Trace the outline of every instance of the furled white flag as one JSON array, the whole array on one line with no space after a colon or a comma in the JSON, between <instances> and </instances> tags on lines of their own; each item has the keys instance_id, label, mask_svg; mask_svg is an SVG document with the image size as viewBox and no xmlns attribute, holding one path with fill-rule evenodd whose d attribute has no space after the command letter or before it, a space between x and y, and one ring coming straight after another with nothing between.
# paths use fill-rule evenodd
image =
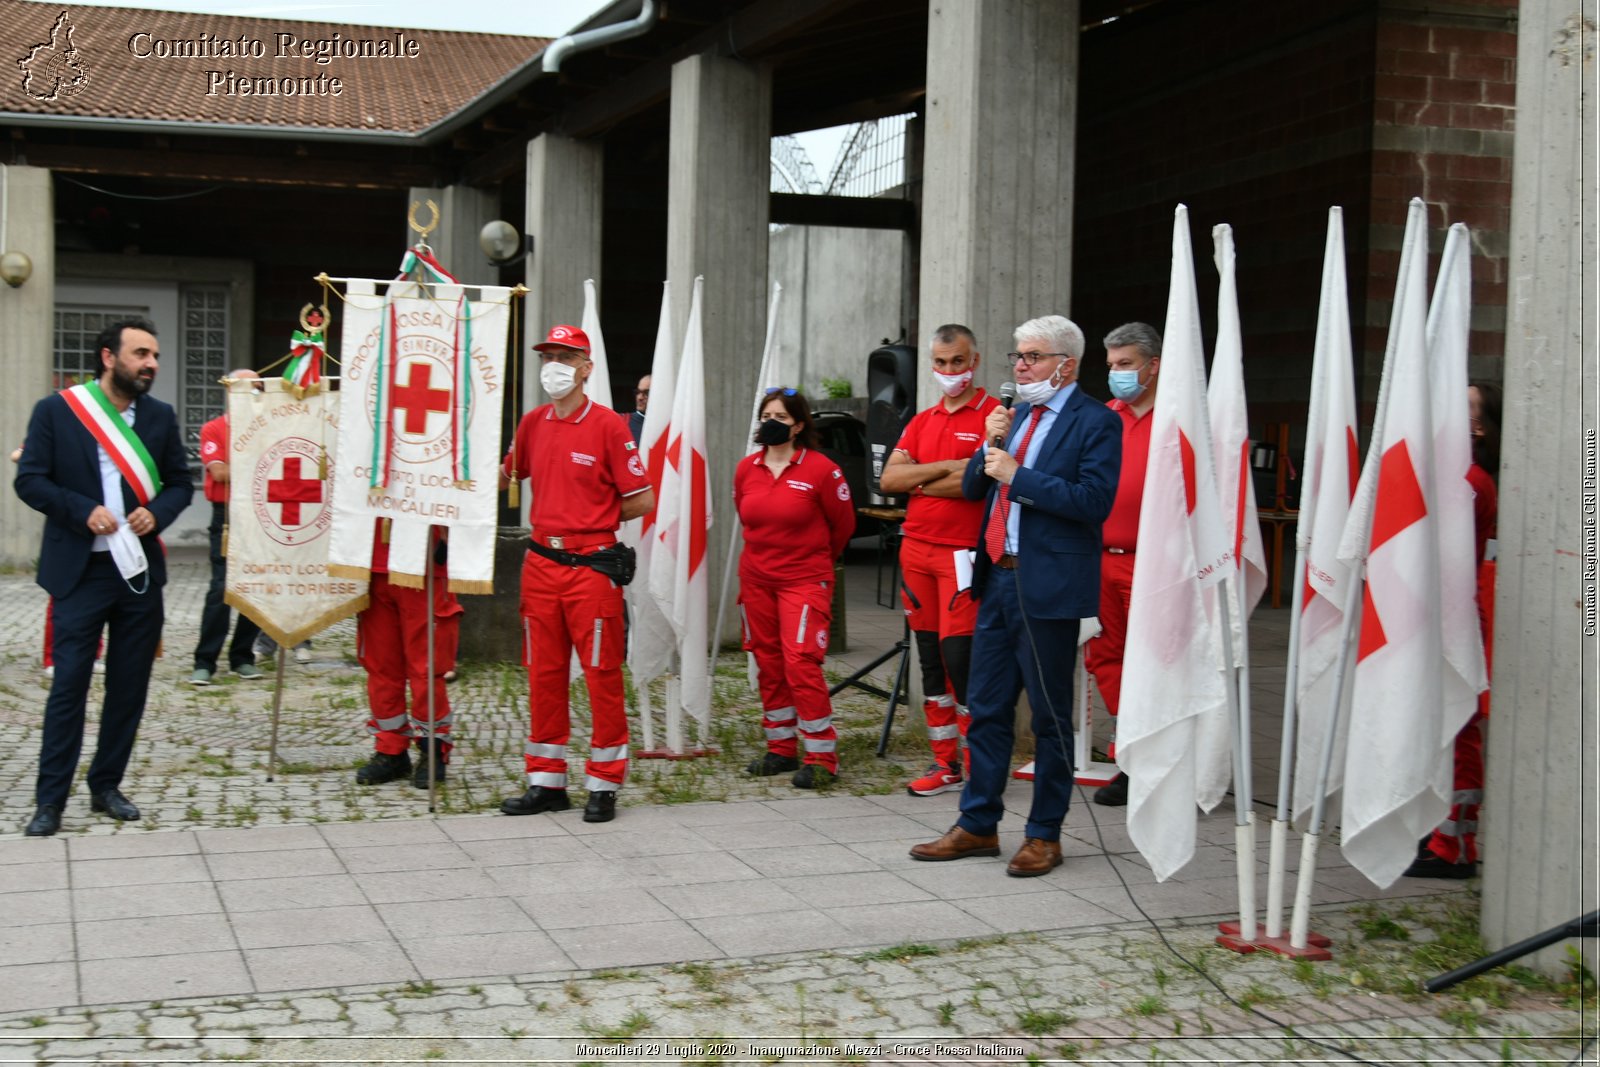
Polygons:
<instances>
[{"instance_id":1,"label":"furled white flag","mask_svg":"<svg viewBox=\"0 0 1600 1067\"><path fill-rule=\"evenodd\" d=\"M613 397L606 348L600 321L595 280L589 279L584 282L585 296L581 327L590 340L590 359L594 368L585 384L585 391L590 400L604 408L613 408Z\"/></svg>"},{"instance_id":2,"label":"furled white flag","mask_svg":"<svg viewBox=\"0 0 1600 1067\"><path fill-rule=\"evenodd\" d=\"M628 660L636 688L670 669L677 642L671 625L661 606L650 593L657 544L656 523L663 498L663 479L677 374L671 326L670 283L664 282L659 324L651 369L652 402L648 405L639 444L655 496L657 506L638 520L637 579L626 590L633 609Z\"/></svg>"},{"instance_id":3,"label":"furled white flag","mask_svg":"<svg viewBox=\"0 0 1600 1067\"><path fill-rule=\"evenodd\" d=\"M1465 223L1450 226L1430 309L1427 330L1435 439L1435 465L1437 473L1441 579L1440 615L1445 663L1473 696L1463 699L1459 685L1447 685L1446 719L1464 725L1477 707L1476 695L1488 686L1476 601L1478 561L1474 525L1474 493L1466 478L1472 462L1470 416L1467 402L1471 296L1470 234Z\"/></svg>"},{"instance_id":4,"label":"furled white flag","mask_svg":"<svg viewBox=\"0 0 1600 1067\"><path fill-rule=\"evenodd\" d=\"M1206 403L1204 358L1187 209L1180 204L1175 213L1170 290L1162 356L1162 384L1155 403L1131 600L1118 731L1117 763L1129 776L1128 829L1133 842L1162 881L1189 862L1195 849L1196 804L1213 807L1226 791L1231 744L1214 589L1232 566L1231 548L1220 516Z\"/></svg>"},{"instance_id":5,"label":"furled white flag","mask_svg":"<svg viewBox=\"0 0 1600 1067\"><path fill-rule=\"evenodd\" d=\"M1296 684L1298 704L1293 809L1297 815L1311 812L1327 733L1327 716L1332 713L1337 662L1344 634L1344 606L1354 574L1337 555L1360 468L1342 209L1333 206L1329 212L1304 459L1302 465L1302 495L1295 543L1306 570L1294 579L1303 583ZM1326 791L1330 797L1337 794L1343 782L1343 755L1348 727L1347 709L1342 709Z\"/></svg>"},{"instance_id":6,"label":"furled white flag","mask_svg":"<svg viewBox=\"0 0 1600 1067\"><path fill-rule=\"evenodd\" d=\"M672 422L655 522L658 539L651 561L651 592L677 634L680 656L681 707L703 725L709 722L711 693L708 655L708 592L707 559L708 533L711 523L702 330L702 278L696 278L672 405ZM652 380L652 394L659 387Z\"/></svg>"},{"instance_id":7,"label":"furled white flag","mask_svg":"<svg viewBox=\"0 0 1600 1067\"><path fill-rule=\"evenodd\" d=\"M1207 394L1222 520L1227 531L1238 577L1243 585L1243 611L1230 612L1235 644L1235 663L1244 663L1246 621L1269 584L1250 463L1250 444L1243 368L1242 337L1237 288L1234 244L1231 226L1221 223L1213 228L1214 258L1220 275L1217 337Z\"/></svg>"},{"instance_id":8,"label":"furled white flag","mask_svg":"<svg viewBox=\"0 0 1600 1067\"><path fill-rule=\"evenodd\" d=\"M1429 353L1426 302L1427 239L1425 206L1414 198L1410 207L1387 358L1388 395L1380 414L1341 548L1341 557L1354 566L1365 556L1366 576L1346 760L1341 851L1351 863L1378 887L1392 885L1414 858L1417 839L1436 825L1449 809L1451 752L1455 734L1470 716L1478 689L1446 661L1446 632L1460 627L1445 614L1472 610L1470 598L1462 605L1446 594L1463 581L1444 570L1443 523L1450 518L1449 492L1442 493L1436 449L1431 375L1451 372L1445 361L1465 357L1465 347L1447 354L1444 343Z\"/></svg>"}]
</instances>

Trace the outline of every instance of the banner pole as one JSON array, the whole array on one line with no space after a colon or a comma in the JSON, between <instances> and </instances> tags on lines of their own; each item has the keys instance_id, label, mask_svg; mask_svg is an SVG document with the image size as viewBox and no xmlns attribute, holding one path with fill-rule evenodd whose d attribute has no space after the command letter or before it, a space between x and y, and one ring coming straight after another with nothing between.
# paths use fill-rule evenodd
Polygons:
<instances>
[{"instance_id":1,"label":"banner pole","mask_svg":"<svg viewBox=\"0 0 1600 1067\"><path fill-rule=\"evenodd\" d=\"M426 758L428 769L428 809L430 813L436 813L436 783L435 770L436 732L435 639L436 623L434 607L435 576L431 550L423 563L426 569L425 588L427 622L426 629L427 653L426 659L427 679L427 705L428 717Z\"/></svg>"},{"instance_id":2,"label":"banner pole","mask_svg":"<svg viewBox=\"0 0 1600 1067\"><path fill-rule=\"evenodd\" d=\"M285 665L288 649L287 645L280 645L276 660L271 729L267 781L272 783L275 779L281 707L281 698L284 685Z\"/></svg>"},{"instance_id":3,"label":"banner pole","mask_svg":"<svg viewBox=\"0 0 1600 1067\"><path fill-rule=\"evenodd\" d=\"M1299 637L1300 615L1304 608L1304 579L1306 565L1303 550L1297 549L1292 589L1289 643L1286 666L1277 804L1270 835L1265 923L1265 935L1269 938L1281 937L1283 933L1283 899L1288 826L1290 818L1292 772L1295 755L1298 706Z\"/></svg>"}]
</instances>

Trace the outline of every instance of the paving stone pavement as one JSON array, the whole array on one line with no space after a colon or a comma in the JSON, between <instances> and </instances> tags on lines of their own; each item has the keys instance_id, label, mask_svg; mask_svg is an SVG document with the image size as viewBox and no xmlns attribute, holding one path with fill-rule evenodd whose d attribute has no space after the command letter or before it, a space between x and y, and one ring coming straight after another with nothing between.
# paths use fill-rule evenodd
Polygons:
<instances>
[{"instance_id":1,"label":"paving stone pavement","mask_svg":"<svg viewBox=\"0 0 1600 1067\"><path fill-rule=\"evenodd\" d=\"M207 572L203 555L175 552L164 646L127 791L146 812L143 825L115 826L75 798L58 839L25 840L44 691L36 665L45 598L27 575L0 575L0 910L0 1062L333 1061L1011 1063L1033 1061L1344 1060L1349 1052L1370 1062L1572 1062L1594 1021L1554 993L1501 980L1465 997L1410 996L1394 976L1423 977L1393 930L1424 944L1477 906L1468 887L1404 880L1380 894L1328 848L1318 875L1316 928L1335 938L1334 962L1299 966L1265 953L1244 958L1209 945L1233 905L1233 825L1228 805L1201 821L1198 856L1177 878L1158 885L1129 843L1120 811L1076 801L1064 837L1067 864L1044 879L1005 879L1002 859L915 864L905 850L953 821L957 794L909 798L900 787L927 759L919 722L902 720L886 761L873 759L883 703L862 694L839 699L844 779L819 796L739 773L762 744L738 657L726 656L717 676L716 756L680 762L635 760L616 823L591 827L574 812L517 819L493 814L501 796L520 791L526 681L516 669L468 664L452 693L462 738L435 816L407 783L358 789L351 771L367 750L362 682L348 622L318 636L312 665L286 664L278 776L265 778L272 687L229 677L204 690L186 684ZM899 620L858 591L850 604L852 634L894 634ZM1171 945L1264 1018L1234 1005L1170 953L1138 909L1155 918ZM1268 617L1253 642L1268 650L1283 637ZM1258 671L1259 706L1270 706L1272 672ZM872 568L857 566L852 589L871 589ZM1026 804L1025 785L1010 791L1012 811ZM1020 844L1016 818L1001 847Z\"/></svg>"}]
</instances>

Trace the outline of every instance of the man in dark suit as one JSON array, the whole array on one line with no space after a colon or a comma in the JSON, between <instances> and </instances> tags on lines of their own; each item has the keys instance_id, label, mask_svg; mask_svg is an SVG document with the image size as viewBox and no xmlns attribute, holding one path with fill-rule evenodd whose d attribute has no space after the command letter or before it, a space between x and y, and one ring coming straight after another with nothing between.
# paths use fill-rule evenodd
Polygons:
<instances>
[{"instance_id":1,"label":"man in dark suit","mask_svg":"<svg viewBox=\"0 0 1600 1067\"><path fill-rule=\"evenodd\" d=\"M41 400L33 410L15 484L19 498L47 516L36 581L54 598L54 678L45 710L36 796L37 811L24 833L44 837L57 832L79 760L95 650L102 631L109 626L104 699L96 753L86 776L93 810L120 820L137 820L141 813L119 790L138 730L163 621L164 551L157 535L181 514L192 497L191 477L173 407L149 396L160 354L154 326L141 318L112 323L96 340L101 377ZM147 567L135 574L140 548Z\"/></svg>"},{"instance_id":2,"label":"man in dark suit","mask_svg":"<svg viewBox=\"0 0 1600 1067\"><path fill-rule=\"evenodd\" d=\"M1080 329L1065 317L1052 315L1028 321L1014 331L1018 350L1010 353L1022 405L994 410L985 422L989 443L968 461L962 492L970 499L988 499L974 567L973 593L981 601L973 640L969 686L971 772L961 797L959 821L940 839L911 848L914 860L938 861L999 854L998 835L1013 745L1015 704L1024 687L1028 693L1036 742L1034 793L1023 844L1007 866L1009 876L1042 876L1061 863L1060 832L1074 779L1071 712L1072 670L1080 618L1093 616L1099 604L1101 529L1115 496L1120 464L1120 426L1116 415L1076 386L1085 341Z\"/></svg>"}]
</instances>

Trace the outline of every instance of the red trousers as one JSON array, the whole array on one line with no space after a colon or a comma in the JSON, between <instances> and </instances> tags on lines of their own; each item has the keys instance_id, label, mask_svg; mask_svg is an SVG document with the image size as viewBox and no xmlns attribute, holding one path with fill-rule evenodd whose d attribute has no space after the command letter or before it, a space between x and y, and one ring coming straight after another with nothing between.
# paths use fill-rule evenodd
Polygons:
<instances>
[{"instance_id":1,"label":"red trousers","mask_svg":"<svg viewBox=\"0 0 1600 1067\"><path fill-rule=\"evenodd\" d=\"M1455 742L1451 809L1446 820L1437 827L1429 841L1429 850L1448 863L1477 862L1476 833L1485 780L1484 733L1490 696L1487 690L1480 695L1478 712L1458 734ZM1492 666L1492 644L1495 566L1492 560L1479 565L1478 608L1485 649L1486 668Z\"/></svg>"},{"instance_id":2,"label":"red trousers","mask_svg":"<svg viewBox=\"0 0 1600 1067\"><path fill-rule=\"evenodd\" d=\"M1102 631L1084 645L1085 668L1093 675L1098 689L1110 715L1116 717L1120 703L1120 688L1135 560L1135 554L1104 552L1101 559L1101 590L1098 618Z\"/></svg>"},{"instance_id":3,"label":"red trousers","mask_svg":"<svg viewBox=\"0 0 1600 1067\"><path fill-rule=\"evenodd\" d=\"M530 733L524 754L528 785L567 789L567 747L571 732L569 690L571 657L576 649L584 674L591 709L592 727L584 788L593 791L616 791L625 780L628 767L629 730L625 707L622 668L625 651L623 590L608 578L585 566L567 567L529 551L524 560L521 584L521 610L524 626L524 662L529 674Z\"/></svg>"},{"instance_id":4,"label":"red trousers","mask_svg":"<svg viewBox=\"0 0 1600 1067\"><path fill-rule=\"evenodd\" d=\"M427 630L430 611L425 590L392 585L386 573L372 574L368 607L358 615L358 657L367 674L367 690L371 715L367 729L374 735L376 752L393 755L405 752L414 736L420 742L428 737L428 659ZM443 676L444 666L438 652L436 631L434 674L431 680L434 700L434 733L442 742L442 752L448 754L452 715ZM434 610L447 594L443 576L435 578ZM408 712L407 689L411 693Z\"/></svg>"},{"instance_id":5,"label":"red trousers","mask_svg":"<svg viewBox=\"0 0 1600 1067\"><path fill-rule=\"evenodd\" d=\"M743 647L754 655L757 667L768 751L779 756L794 757L797 753L796 727L803 741L804 761L837 773L837 734L832 722L832 707L822 669L831 623L832 581L803 582L786 585L768 585L741 577L740 606L743 623Z\"/></svg>"},{"instance_id":6,"label":"red trousers","mask_svg":"<svg viewBox=\"0 0 1600 1067\"><path fill-rule=\"evenodd\" d=\"M949 769L960 769L961 752L970 719L964 706L968 662L950 662L951 657L970 659L970 639L976 624L978 605L969 591L958 588L953 547L906 537L901 540L899 559L902 576L902 600L911 630L916 636L923 670L924 712L930 746L935 760Z\"/></svg>"}]
</instances>

